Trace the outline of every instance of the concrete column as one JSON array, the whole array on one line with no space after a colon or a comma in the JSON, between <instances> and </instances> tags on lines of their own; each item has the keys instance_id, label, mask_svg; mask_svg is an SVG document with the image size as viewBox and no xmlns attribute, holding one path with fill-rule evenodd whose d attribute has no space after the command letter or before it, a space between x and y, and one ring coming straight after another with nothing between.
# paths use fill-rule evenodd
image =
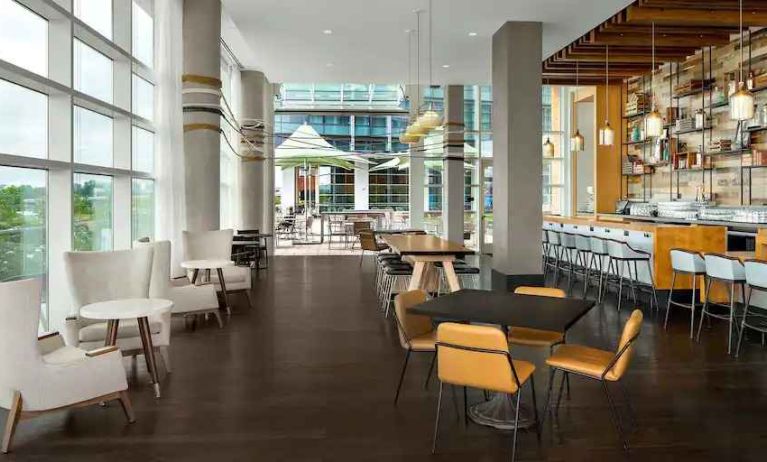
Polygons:
<instances>
[{"instance_id":1,"label":"concrete column","mask_svg":"<svg viewBox=\"0 0 767 462\"><path fill-rule=\"evenodd\" d=\"M290 167L281 169L282 177L281 202L281 209L284 214L288 213L288 212L291 207L295 213L296 205L296 195L295 186L296 186L295 173L296 167Z\"/></svg>"},{"instance_id":2,"label":"concrete column","mask_svg":"<svg viewBox=\"0 0 767 462\"><path fill-rule=\"evenodd\" d=\"M442 213L443 227L443 238L463 245L464 213L464 112L463 85L448 85L445 89L445 109L444 113L445 123L443 170Z\"/></svg>"},{"instance_id":3,"label":"concrete column","mask_svg":"<svg viewBox=\"0 0 767 462\"><path fill-rule=\"evenodd\" d=\"M494 185L493 274L493 289L507 290L522 284L542 284L541 251L542 205L541 102L541 22L506 22L492 37L492 80L493 102L492 114Z\"/></svg>"},{"instance_id":4,"label":"concrete column","mask_svg":"<svg viewBox=\"0 0 767 462\"><path fill-rule=\"evenodd\" d=\"M355 162L354 181L354 196L355 204L354 206L355 210L369 210L369 164L360 162Z\"/></svg>"},{"instance_id":5,"label":"concrete column","mask_svg":"<svg viewBox=\"0 0 767 462\"><path fill-rule=\"evenodd\" d=\"M264 132L263 124L264 116L264 94L266 80L263 73L256 71L242 71L241 75L242 87L242 112L241 119L243 138L253 144L244 143L240 145L239 192L241 215L238 221L243 229L263 229L265 188L265 162L261 160L253 160L263 158L263 152L257 151L254 147L263 148Z\"/></svg>"},{"instance_id":6,"label":"concrete column","mask_svg":"<svg viewBox=\"0 0 767 462\"><path fill-rule=\"evenodd\" d=\"M409 219L411 228L424 229L424 224L425 181L425 168L423 154L423 142L411 145L410 154L409 179ZM412 117L416 113L419 88L414 85L409 85L407 88L410 104L410 112Z\"/></svg>"},{"instance_id":7,"label":"concrete column","mask_svg":"<svg viewBox=\"0 0 767 462\"><path fill-rule=\"evenodd\" d=\"M196 231L220 229L220 116L202 105L219 105L219 96L214 93L188 93L183 94L184 112L184 131L186 230ZM183 8L183 86L184 90L197 89L202 91L221 90L220 74L221 0L185 0ZM201 105L195 109L196 103Z\"/></svg>"},{"instance_id":8,"label":"concrete column","mask_svg":"<svg viewBox=\"0 0 767 462\"><path fill-rule=\"evenodd\" d=\"M269 233L273 232L274 228L275 200L275 177L274 154L274 140L273 136L274 128L274 96L279 87L265 79L264 84L265 89L263 92L263 120L265 124L263 142L263 154L266 159L263 163L264 172L263 195L263 209L262 232ZM267 239L268 251L273 254L274 239Z\"/></svg>"}]
</instances>

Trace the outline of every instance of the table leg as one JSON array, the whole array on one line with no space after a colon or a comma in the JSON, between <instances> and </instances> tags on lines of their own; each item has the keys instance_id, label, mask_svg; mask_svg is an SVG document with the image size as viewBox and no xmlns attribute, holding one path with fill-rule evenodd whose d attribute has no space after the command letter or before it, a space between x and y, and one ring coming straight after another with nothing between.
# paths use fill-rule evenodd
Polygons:
<instances>
[{"instance_id":1,"label":"table leg","mask_svg":"<svg viewBox=\"0 0 767 462\"><path fill-rule=\"evenodd\" d=\"M222 268L217 268L217 272L219 281L221 287L222 295L226 311L229 316L231 313L231 309L228 301L228 297L224 277Z\"/></svg>"},{"instance_id":2,"label":"table leg","mask_svg":"<svg viewBox=\"0 0 767 462\"><path fill-rule=\"evenodd\" d=\"M160 398L160 387L155 358L155 353L150 330L149 322L147 317L142 317L137 320L141 339L148 370L151 376L153 386L156 398Z\"/></svg>"},{"instance_id":3,"label":"table leg","mask_svg":"<svg viewBox=\"0 0 767 462\"><path fill-rule=\"evenodd\" d=\"M458 278L455 272L452 259L449 261L443 261L443 268L446 279L451 292L455 292L461 289L460 283Z\"/></svg>"},{"instance_id":4,"label":"table leg","mask_svg":"<svg viewBox=\"0 0 767 462\"><path fill-rule=\"evenodd\" d=\"M426 263L421 261L415 261L414 264L413 273L409 285L409 290L423 289L424 283L424 279L426 267Z\"/></svg>"},{"instance_id":5,"label":"table leg","mask_svg":"<svg viewBox=\"0 0 767 462\"><path fill-rule=\"evenodd\" d=\"M112 320L107 320L107 330L105 340L105 346L111 346L116 345L118 328L119 326L119 320L116 319Z\"/></svg>"},{"instance_id":6,"label":"table leg","mask_svg":"<svg viewBox=\"0 0 767 462\"><path fill-rule=\"evenodd\" d=\"M193 286L196 282L199 274L199 269L194 269L193 271L192 284Z\"/></svg>"}]
</instances>

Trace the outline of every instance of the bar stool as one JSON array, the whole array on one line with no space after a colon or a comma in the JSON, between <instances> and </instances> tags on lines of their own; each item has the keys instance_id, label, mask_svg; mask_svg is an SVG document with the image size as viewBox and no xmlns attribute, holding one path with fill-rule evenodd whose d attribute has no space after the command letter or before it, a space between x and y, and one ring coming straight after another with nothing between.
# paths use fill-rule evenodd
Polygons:
<instances>
[{"instance_id":1,"label":"bar stool","mask_svg":"<svg viewBox=\"0 0 767 462\"><path fill-rule=\"evenodd\" d=\"M573 275L575 264L575 259L573 255L577 250L575 239L575 234L564 232L560 233L561 252L560 257L560 264L564 264L566 269L568 270L568 287L572 286L573 279Z\"/></svg>"},{"instance_id":2,"label":"bar stool","mask_svg":"<svg viewBox=\"0 0 767 462\"><path fill-rule=\"evenodd\" d=\"M575 259L576 268L573 272L577 275L583 276L584 283L583 296L585 298L587 294L590 274L589 267L589 262L591 255L591 250L590 235L583 233L577 233L575 237L576 254Z\"/></svg>"},{"instance_id":3,"label":"bar stool","mask_svg":"<svg viewBox=\"0 0 767 462\"><path fill-rule=\"evenodd\" d=\"M545 281L547 266L547 260L549 256L549 248L548 235L546 230L542 228L542 269L544 273L544 279Z\"/></svg>"},{"instance_id":4,"label":"bar stool","mask_svg":"<svg viewBox=\"0 0 767 462\"><path fill-rule=\"evenodd\" d=\"M654 285L654 281L652 273L651 256L649 253L632 248L628 243L621 241L607 239L607 243L608 252L610 259L610 263L608 269L611 263L617 272L619 289L618 294L618 311L620 311L622 302L622 292L624 276L623 270L624 266L628 269L628 278L635 304L636 302L636 290L635 285L649 285L638 280L638 275L637 262L646 262L650 278L650 285L652 296L650 303L651 310L654 300L656 308L658 307L657 296ZM631 269L633 263L634 274L632 278Z\"/></svg>"},{"instance_id":5,"label":"bar stool","mask_svg":"<svg viewBox=\"0 0 767 462\"><path fill-rule=\"evenodd\" d=\"M561 250L560 239L560 232L553 230L546 230L549 253L549 259L546 264L548 268L553 268L554 272L554 282L557 283ZM544 281L547 275L548 270L544 271ZM554 256L550 256L552 252Z\"/></svg>"},{"instance_id":6,"label":"bar stool","mask_svg":"<svg viewBox=\"0 0 767 462\"><path fill-rule=\"evenodd\" d=\"M381 253L376 256L376 274L375 281L376 291L380 300L381 294L382 284L384 273L384 262L401 262L401 256L395 253Z\"/></svg>"},{"instance_id":7,"label":"bar stool","mask_svg":"<svg viewBox=\"0 0 767 462\"><path fill-rule=\"evenodd\" d=\"M706 300L703 306L701 313L696 340L699 341L703 321L706 316L729 321L728 344L728 354L731 354L732 340L732 330L738 328L737 324L734 319L735 315L735 286L740 285L743 298L745 301L745 285L746 279L744 266L739 259L725 255L712 253L706 253L704 256L706 267ZM710 302L710 290L711 284L715 281L730 285L730 304L727 305ZM711 306L727 307L727 312L723 314L710 311Z\"/></svg>"},{"instance_id":8,"label":"bar stool","mask_svg":"<svg viewBox=\"0 0 767 462\"><path fill-rule=\"evenodd\" d=\"M767 332L767 304L765 304L767 291L767 261L755 260L751 259L744 262L745 276L750 289L748 293L748 297L745 301L744 311L735 356L738 357L745 329L748 328L761 332L763 346L765 342L765 335ZM763 296L759 305L752 304L754 294L754 290Z\"/></svg>"},{"instance_id":9,"label":"bar stool","mask_svg":"<svg viewBox=\"0 0 767 462\"><path fill-rule=\"evenodd\" d=\"M706 275L706 263L703 257L700 253L683 249L672 249L670 253L672 269L672 278L670 291L668 297L667 310L663 329L667 329L668 322L671 305L679 306L690 309L691 313L690 328L690 339L692 339L694 334L694 323L696 303L696 282L699 276ZM689 275L692 279L692 297L689 305L672 300L675 282L676 277L678 273Z\"/></svg>"},{"instance_id":10,"label":"bar stool","mask_svg":"<svg viewBox=\"0 0 767 462\"><path fill-rule=\"evenodd\" d=\"M381 300L381 308L387 318L388 318L393 295L401 292L406 291L413 273L413 268L410 264L404 262L384 262L384 278L382 295Z\"/></svg>"},{"instance_id":11,"label":"bar stool","mask_svg":"<svg viewBox=\"0 0 767 462\"><path fill-rule=\"evenodd\" d=\"M603 285L605 276L604 261L605 258L609 258L607 243L605 239L595 236L591 236L589 240L591 249L591 258L588 267L590 273L592 269L598 271L598 288L597 303L601 303L603 296Z\"/></svg>"}]
</instances>

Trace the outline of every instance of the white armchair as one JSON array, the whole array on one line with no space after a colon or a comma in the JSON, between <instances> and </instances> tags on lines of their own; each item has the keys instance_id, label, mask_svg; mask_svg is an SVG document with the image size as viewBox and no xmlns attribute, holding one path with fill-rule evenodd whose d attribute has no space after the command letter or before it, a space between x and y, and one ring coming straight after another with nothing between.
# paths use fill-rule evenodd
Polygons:
<instances>
[{"instance_id":1,"label":"white armchair","mask_svg":"<svg viewBox=\"0 0 767 462\"><path fill-rule=\"evenodd\" d=\"M221 259L231 260L231 255L233 231L231 229L195 232L184 231L182 236L185 259L190 260ZM232 266L223 268L224 281L228 292L241 291L245 292L250 306L251 271L249 267ZM217 275L213 274L209 277L215 286L217 291L221 290Z\"/></svg>"},{"instance_id":2,"label":"white armchair","mask_svg":"<svg viewBox=\"0 0 767 462\"><path fill-rule=\"evenodd\" d=\"M191 284L176 286L172 284L170 276L171 242L166 240L153 242L136 241L136 247L152 247L154 253L149 293L150 298L159 298L171 300L174 304L170 314L184 316L207 314L214 314L220 327L224 327L221 315L215 288L211 285L203 285L199 286Z\"/></svg>"},{"instance_id":3,"label":"white armchair","mask_svg":"<svg viewBox=\"0 0 767 462\"><path fill-rule=\"evenodd\" d=\"M126 391L128 387L120 352L114 346L88 352L65 344L61 336L56 332L37 339L40 305L41 281L36 278L0 284L0 299L4 300L0 307L0 407L9 410L2 442L2 453L8 453L18 421L46 412L119 399L129 422L135 421L130 401Z\"/></svg>"},{"instance_id":4,"label":"white armchair","mask_svg":"<svg viewBox=\"0 0 767 462\"><path fill-rule=\"evenodd\" d=\"M149 298L151 272L153 261L153 250L150 246L136 249L106 252L64 252L64 258L75 314L67 318L65 325L65 338L68 345L88 350L103 346L106 338L107 322L91 320L78 315L82 306L95 302L131 298ZM170 341L170 311L161 315L148 318L153 345L160 352L166 371L170 373L170 361L168 349ZM117 345L125 356L136 356L144 352L136 320L121 320L118 327Z\"/></svg>"}]
</instances>

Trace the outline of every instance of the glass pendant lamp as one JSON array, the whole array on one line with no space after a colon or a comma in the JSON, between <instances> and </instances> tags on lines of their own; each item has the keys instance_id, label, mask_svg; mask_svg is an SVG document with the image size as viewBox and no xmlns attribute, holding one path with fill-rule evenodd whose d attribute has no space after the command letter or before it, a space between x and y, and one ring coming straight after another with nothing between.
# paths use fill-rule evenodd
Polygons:
<instances>
[{"instance_id":1,"label":"glass pendant lamp","mask_svg":"<svg viewBox=\"0 0 767 462\"><path fill-rule=\"evenodd\" d=\"M603 146L612 146L614 143L614 131L611 127L609 121L609 91L610 93L609 84L609 44L606 48L606 55L605 65L606 73L605 96L605 124L599 131L599 144Z\"/></svg>"},{"instance_id":2,"label":"glass pendant lamp","mask_svg":"<svg viewBox=\"0 0 767 462\"><path fill-rule=\"evenodd\" d=\"M748 89L744 82L743 75L743 22L742 18L743 12L742 0L739 0L739 22L740 26L739 31L740 61L740 74L739 78L738 89L730 98L730 116L732 120L743 121L752 119L754 116L754 96Z\"/></svg>"},{"instance_id":3,"label":"glass pendant lamp","mask_svg":"<svg viewBox=\"0 0 767 462\"><path fill-rule=\"evenodd\" d=\"M555 153L555 147L553 143L551 142L549 137L547 136L546 140L543 145L543 155L546 157L554 157Z\"/></svg>"},{"instance_id":4,"label":"glass pendant lamp","mask_svg":"<svg viewBox=\"0 0 767 462\"><path fill-rule=\"evenodd\" d=\"M581 133L580 135L579 129L576 128L576 131L570 139L570 148L572 152L583 152L585 145L585 139ZM580 62L576 61L576 92L579 87L579 63Z\"/></svg>"},{"instance_id":5,"label":"glass pendant lamp","mask_svg":"<svg viewBox=\"0 0 767 462\"><path fill-rule=\"evenodd\" d=\"M655 106L655 99L653 94L652 103L652 110L645 118L645 128L647 137L661 137L663 133L663 119L660 113ZM651 76L655 71L655 25L653 21L652 26L652 63Z\"/></svg>"}]
</instances>

